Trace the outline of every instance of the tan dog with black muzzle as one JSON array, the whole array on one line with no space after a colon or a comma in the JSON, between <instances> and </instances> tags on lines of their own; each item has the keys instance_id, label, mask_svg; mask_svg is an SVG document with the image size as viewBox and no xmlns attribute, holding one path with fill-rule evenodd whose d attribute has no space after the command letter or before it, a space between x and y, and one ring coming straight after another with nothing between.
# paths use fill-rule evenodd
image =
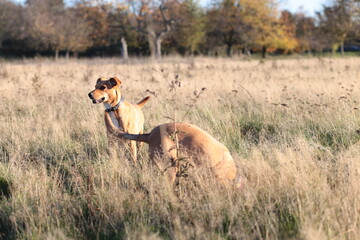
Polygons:
<instances>
[{"instance_id":1,"label":"tan dog with black muzzle","mask_svg":"<svg viewBox=\"0 0 360 240\"><path fill-rule=\"evenodd\" d=\"M196 126L186 123L168 123L157 126L148 134L129 134L114 126L109 114L105 112L105 121L108 126L111 133L118 137L147 143L149 144L149 152L151 160L163 171L167 173L172 183L175 182L178 169L175 163L181 150L181 157L187 157L191 158L193 164L197 167L207 167L217 178L220 182L227 185L234 182L237 172L234 160L226 147L215 139L209 134ZM239 183L235 183L240 187Z\"/></svg>"},{"instance_id":2,"label":"tan dog with black muzzle","mask_svg":"<svg viewBox=\"0 0 360 240\"><path fill-rule=\"evenodd\" d=\"M137 104L132 104L125 100L121 93L120 87L121 81L116 77L114 77L109 79L101 78L98 79L95 86L95 89L88 94L89 98L93 100L91 101L95 104L103 103L105 107L105 115L109 116L109 119L111 119L111 124L119 128L123 129L126 133L137 134L143 134L144 117L143 113L141 109L150 97L146 97ZM137 161L137 145L135 141L130 141L132 157L135 164ZM106 124L109 134L110 125ZM108 133L109 139L111 143L111 138Z\"/></svg>"}]
</instances>

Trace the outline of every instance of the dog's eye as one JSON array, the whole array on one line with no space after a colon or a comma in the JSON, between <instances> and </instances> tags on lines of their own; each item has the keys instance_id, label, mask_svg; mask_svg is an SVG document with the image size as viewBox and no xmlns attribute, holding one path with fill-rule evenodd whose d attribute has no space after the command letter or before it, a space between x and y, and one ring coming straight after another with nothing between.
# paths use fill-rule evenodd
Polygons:
<instances>
[{"instance_id":1,"label":"dog's eye","mask_svg":"<svg viewBox=\"0 0 360 240\"><path fill-rule=\"evenodd\" d=\"M103 90L105 90L106 87L104 86L102 86L98 89Z\"/></svg>"}]
</instances>

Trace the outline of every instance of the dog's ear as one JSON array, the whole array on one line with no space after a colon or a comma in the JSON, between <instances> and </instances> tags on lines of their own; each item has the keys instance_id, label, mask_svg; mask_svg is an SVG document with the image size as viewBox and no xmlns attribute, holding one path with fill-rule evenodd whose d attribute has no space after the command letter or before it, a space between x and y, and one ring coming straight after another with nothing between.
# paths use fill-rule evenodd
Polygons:
<instances>
[{"instance_id":1,"label":"dog's ear","mask_svg":"<svg viewBox=\"0 0 360 240\"><path fill-rule=\"evenodd\" d=\"M113 77L109 79L111 86L113 87L118 85L119 87L121 85L121 81L116 77Z\"/></svg>"},{"instance_id":2,"label":"dog's ear","mask_svg":"<svg viewBox=\"0 0 360 240\"><path fill-rule=\"evenodd\" d=\"M98 78L96 84L97 85L101 80L101 78Z\"/></svg>"}]
</instances>

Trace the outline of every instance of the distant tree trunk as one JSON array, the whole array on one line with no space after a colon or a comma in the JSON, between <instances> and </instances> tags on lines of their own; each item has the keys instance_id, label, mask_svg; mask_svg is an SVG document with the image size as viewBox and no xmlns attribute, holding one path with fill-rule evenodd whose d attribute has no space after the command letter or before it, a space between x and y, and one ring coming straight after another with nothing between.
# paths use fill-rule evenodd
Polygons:
<instances>
[{"instance_id":1,"label":"distant tree trunk","mask_svg":"<svg viewBox=\"0 0 360 240\"><path fill-rule=\"evenodd\" d=\"M232 45L233 44L229 43L227 45L226 51L227 57L232 57Z\"/></svg>"},{"instance_id":2,"label":"distant tree trunk","mask_svg":"<svg viewBox=\"0 0 360 240\"><path fill-rule=\"evenodd\" d=\"M55 50L55 60L57 61L59 58L59 50L57 47Z\"/></svg>"},{"instance_id":3,"label":"distant tree trunk","mask_svg":"<svg viewBox=\"0 0 360 240\"><path fill-rule=\"evenodd\" d=\"M341 56L344 56L344 39L341 40L340 48Z\"/></svg>"},{"instance_id":4,"label":"distant tree trunk","mask_svg":"<svg viewBox=\"0 0 360 240\"><path fill-rule=\"evenodd\" d=\"M156 46L156 42L155 37L153 34L149 33L148 36L148 41L149 45L150 53L151 58L154 59L156 58L155 50Z\"/></svg>"},{"instance_id":5,"label":"distant tree trunk","mask_svg":"<svg viewBox=\"0 0 360 240\"><path fill-rule=\"evenodd\" d=\"M250 58L251 56L251 52L248 47L245 47L244 50L244 54L248 57Z\"/></svg>"},{"instance_id":6,"label":"distant tree trunk","mask_svg":"<svg viewBox=\"0 0 360 240\"><path fill-rule=\"evenodd\" d=\"M331 54L334 55L335 55L337 50L339 46L338 44L333 44L331 51Z\"/></svg>"},{"instance_id":7,"label":"distant tree trunk","mask_svg":"<svg viewBox=\"0 0 360 240\"><path fill-rule=\"evenodd\" d=\"M149 45L151 58L155 59L160 59L162 55L161 50L161 46L163 39L163 37L161 36L156 36L156 34L154 33L149 33L148 36Z\"/></svg>"},{"instance_id":8,"label":"distant tree trunk","mask_svg":"<svg viewBox=\"0 0 360 240\"><path fill-rule=\"evenodd\" d=\"M66 52L66 59L69 60L70 55L70 51L68 49Z\"/></svg>"},{"instance_id":9,"label":"distant tree trunk","mask_svg":"<svg viewBox=\"0 0 360 240\"><path fill-rule=\"evenodd\" d=\"M266 46L262 46L262 58L266 58L266 54L267 48Z\"/></svg>"},{"instance_id":10,"label":"distant tree trunk","mask_svg":"<svg viewBox=\"0 0 360 240\"><path fill-rule=\"evenodd\" d=\"M121 40L121 44L122 46L121 51L121 55L123 59L124 60L128 60L128 49L126 41L124 37L122 37Z\"/></svg>"},{"instance_id":11,"label":"distant tree trunk","mask_svg":"<svg viewBox=\"0 0 360 240\"><path fill-rule=\"evenodd\" d=\"M208 47L206 47L205 50L205 55L208 56L211 54L211 49Z\"/></svg>"},{"instance_id":12,"label":"distant tree trunk","mask_svg":"<svg viewBox=\"0 0 360 240\"><path fill-rule=\"evenodd\" d=\"M161 49L162 39L160 38L156 38L155 49L155 55L157 59L160 59L161 57Z\"/></svg>"}]
</instances>

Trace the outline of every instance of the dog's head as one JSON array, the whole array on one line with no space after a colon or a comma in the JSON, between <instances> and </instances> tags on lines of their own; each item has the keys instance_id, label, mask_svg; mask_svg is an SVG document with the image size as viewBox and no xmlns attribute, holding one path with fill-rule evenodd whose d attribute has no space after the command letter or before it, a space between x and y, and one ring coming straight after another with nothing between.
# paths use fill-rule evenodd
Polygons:
<instances>
[{"instance_id":1,"label":"dog's head","mask_svg":"<svg viewBox=\"0 0 360 240\"><path fill-rule=\"evenodd\" d=\"M117 97L121 97L120 89L121 81L116 77L109 78L111 79L101 78L97 79L96 86L95 84L95 89L88 94L89 98L92 99L93 104L112 102Z\"/></svg>"}]
</instances>

